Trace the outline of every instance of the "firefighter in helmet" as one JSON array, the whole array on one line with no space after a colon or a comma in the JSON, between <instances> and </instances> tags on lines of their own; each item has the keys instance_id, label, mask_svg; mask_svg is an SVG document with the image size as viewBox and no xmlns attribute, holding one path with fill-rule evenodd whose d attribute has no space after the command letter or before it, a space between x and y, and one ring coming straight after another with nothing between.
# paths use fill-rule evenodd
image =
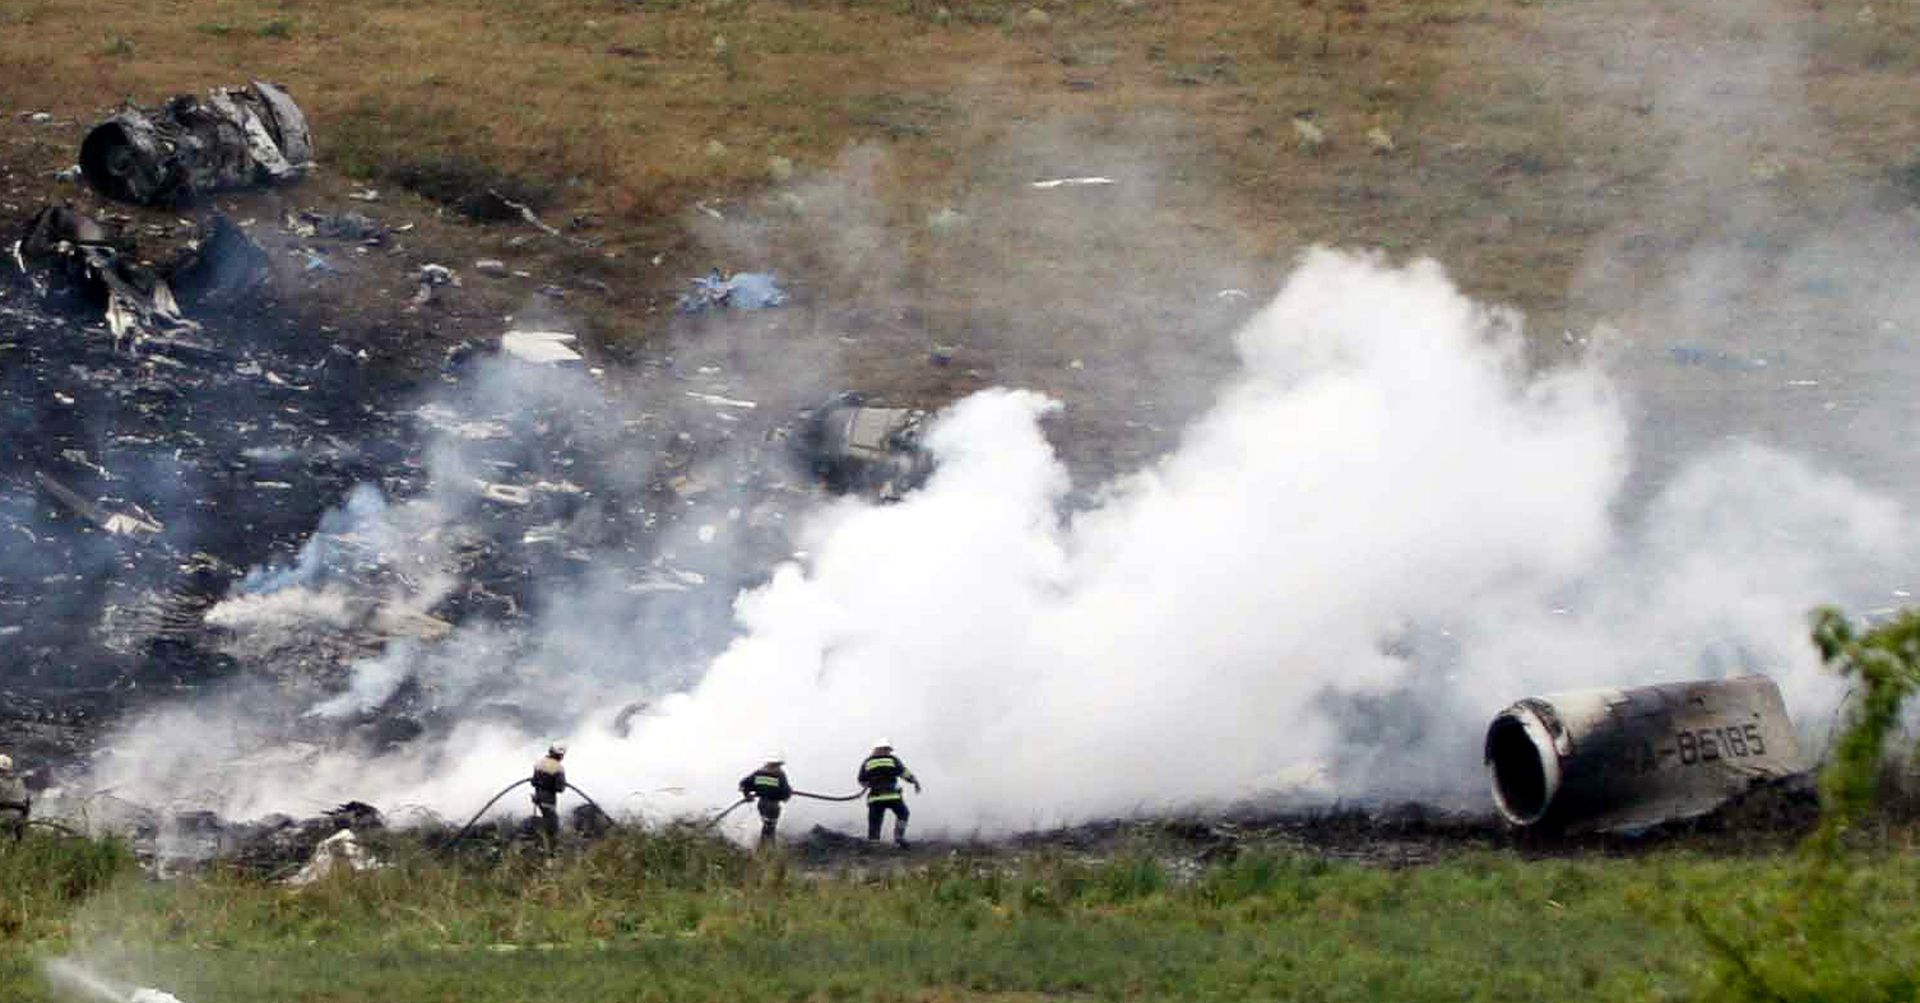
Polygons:
<instances>
[{"instance_id":1,"label":"firefighter in helmet","mask_svg":"<svg viewBox=\"0 0 1920 1003\"><path fill-rule=\"evenodd\" d=\"M773 843L778 822L784 803L792 797L792 789L784 769L784 753L774 753L768 757L763 766L740 780L738 787L743 796L755 801L762 823L759 845L765 848Z\"/></svg>"},{"instance_id":2,"label":"firefighter in helmet","mask_svg":"<svg viewBox=\"0 0 1920 1003\"><path fill-rule=\"evenodd\" d=\"M906 829L910 813L899 785L901 779L912 784L917 794L921 791L920 782L895 753L889 740L881 739L861 765L857 781L867 794L868 818L868 841L873 843L879 840L885 815L890 811L895 814L894 841L897 847L906 848Z\"/></svg>"},{"instance_id":3,"label":"firefighter in helmet","mask_svg":"<svg viewBox=\"0 0 1920 1003\"><path fill-rule=\"evenodd\" d=\"M0 835L9 836L17 840L24 836L31 809L31 798L24 781L14 773L12 757L0 753Z\"/></svg>"},{"instance_id":4,"label":"firefighter in helmet","mask_svg":"<svg viewBox=\"0 0 1920 1003\"><path fill-rule=\"evenodd\" d=\"M559 817L557 811L558 796L568 788L563 762L567 749L564 744L556 742L549 746L546 756L536 762L531 777L532 801L538 814L539 830L550 847L557 838L559 830Z\"/></svg>"}]
</instances>

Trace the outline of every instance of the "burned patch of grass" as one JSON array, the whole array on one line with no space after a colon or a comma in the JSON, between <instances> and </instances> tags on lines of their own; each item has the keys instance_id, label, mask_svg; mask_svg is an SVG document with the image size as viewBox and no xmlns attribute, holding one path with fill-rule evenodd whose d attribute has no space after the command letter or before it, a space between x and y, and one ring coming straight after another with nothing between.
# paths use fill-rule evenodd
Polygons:
<instances>
[{"instance_id":1,"label":"burned patch of grass","mask_svg":"<svg viewBox=\"0 0 1920 1003\"><path fill-rule=\"evenodd\" d=\"M1889 170L1889 179L1898 192L1909 202L1920 204L1920 156Z\"/></svg>"},{"instance_id":2,"label":"burned patch of grass","mask_svg":"<svg viewBox=\"0 0 1920 1003\"><path fill-rule=\"evenodd\" d=\"M474 221L499 222L521 219L520 211L512 203L525 206L537 212L553 204L558 186L506 172L493 165L465 156L441 156L403 163L386 168L381 172L402 187L430 200L446 205Z\"/></svg>"},{"instance_id":3,"label":"burned patch of grass","mask_svg":"<svg viewBox=\"0 0 1920 1003\"><path fill-rule=\"evenodd\" d=\"M855 96L849 99L846 106L849 120L854 125L877 132L891 139L929 136L952 115L952 106L947 98L937 94L887 91Z\"/></svg>"}]
</instances>

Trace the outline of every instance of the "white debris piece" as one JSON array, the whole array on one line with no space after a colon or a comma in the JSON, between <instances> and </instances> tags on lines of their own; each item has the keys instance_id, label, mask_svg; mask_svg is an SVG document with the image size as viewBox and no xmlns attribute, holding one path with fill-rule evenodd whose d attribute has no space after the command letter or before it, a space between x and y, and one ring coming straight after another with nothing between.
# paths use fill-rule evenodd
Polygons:
<instances>
[{"instance_id":1,"label":"white debris piece","mask_svg":"<svg viewBox=\"0 0 1920 1003\"><path fill-rule=\"evenodd\" d=\"M698 573L674 568L667 568L658 570L650 570L638 580L629 584L624 591L634 595L664 592L683 592L695 587L704 586L707 581L706 577Z\"/></svg>"},{"instance_id":2,"label":"white debris piece","mask_svg":"<svg viewBox=\"0 0 1920 1003\"><path fill-rule=\"evenodd\" d=\"M719 395L689 391L686 396L715 406L745 409L752 409L757 408L757 402L729 398Z\"/></svg>"},{"instance_id":3,"label":"white debris piece","mask_svg":"<svg viewBox=\"0 0 1920 1003\"><path fill-rule=\"evenodd\" d=\"M308 863L297 873L283 883L294 886L305 886L325 878L339 868L344 867L355 873L384 867L359 843L352 829L344 829L319 843Z\"/></svg>"},{"instance_id":4,"label":"white debris piece","mask_svg":"<svg viewBox=\"0 0 1920 1003\"><path fill-rule=\"evenodd\" d=\"M478 485L481 495L488 500L515 506L527 506L533 501L532 491L524 487L483 481L478 481Z\"/></svg>"},{"instance_id":5,"label":"white debris piece","mask_svg":"<svg viewBox=\"0 0 1920 1003\"><path fill-rule=\"evenodd\" d=\"M177 997L164 991L148 987L141 987L135 989L128 999L128 1003L184 1003Z\"/></svg>"},{"instance_id":6,"label":"white debris piece","mask_svg":"<svg viewBox=\"0 0 1920 1003\"><path fill-rule=\"evenodd\" d=\"M1032 182L1031 187L1042 190L1048 190L1063 187L1098 186L1111 185L1116 183L1113 179L1101 176L1085 176L1081 177L1059 178Z\"/></svg>"},{"instance_id":7,"label":"white debris piece","mask_svg":"<svg viewBox=\"0 0 1920 1003\"><path fill-rule=\"evenodd\" d=\"M930 230L938 234L948 233L958 228L966 222L966 216L949 206L932 213L927 217L927 225Z\"/></svg>"},{"instance_id":8,"label":"white debris piece","mask_svg":"<svg viewBox=\"0 0 1920 1003\"><path fill-rule=\"evenodd\" d=\"M434 263L430 263L421 266L418 273L418 288L410 304L415 307L424 306L434 300L439 290L450 286L457 287L462 285L456 272L446 266Z\"/></svg>"},{"instance_id":9,"label":"white debris piece","mask_svg":"<svg viewBox=\"0 0 1920 1003\"><path fill-rule=\"evenodd\" d=\"M1292 120L1292 127L1299 150L1308 153L1320 153L1327 145L1328 140L1324 130L1315 122L1313 112L1300 112Z\"/></svg>"},{"instance_id":10,"label":"white debris piece","mask_svg":"<svg viewBox=\"0 0 1920 1003\"><path fill-rule=\"evenodd\" d=\"M568 344L577 341L577 336L571 333L552 331L509 331L502 336L501 349L514 357L536 364L555 364L583 361L583 357Z\"/></svg>"},{"instance_id":11,"label":"white debris piece","mask_svg":"<svg viewBox=\"0 0 1920 1003\"><path fill-rule=\"evenodd\" d=\"M501 439L510 436L511 431L504 423L496 421L467 421L451 409L439 404L428 404L417 409L415 413L420 419L438 430L472 441L483 441Z\"/></svg>"},{"instance_id":12,"label":"white debris piece","mask_svg":"<svg viewBox=\"0 0 1920 1003\"><path fill-rule=\"evenodd\" d=\"M155 536L164 532L164 527L155 521L126 513L107 513L100 526L108 532L117 535L132 537Z\"/></svg>"}]
</instances>

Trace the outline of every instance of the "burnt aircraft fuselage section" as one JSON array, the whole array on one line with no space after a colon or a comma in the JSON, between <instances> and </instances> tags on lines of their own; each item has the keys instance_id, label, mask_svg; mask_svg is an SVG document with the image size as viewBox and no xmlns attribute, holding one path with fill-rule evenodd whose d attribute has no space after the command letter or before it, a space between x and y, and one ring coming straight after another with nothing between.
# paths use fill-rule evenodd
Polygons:
<instances>
[{"instance_id":1,"label":"burnt aircraft fuselage section","mask_svg":"<svg viewBox=\"0 0 1920 1003\"><path fill-rule=\"evenodd\" d=\"M1630 828L1704 814L1761 782L1792 776L1804 771L1794 731L1777 686L1765 676L1689 682L1624 689L1598 689L1523 699L1499 713L1488 728L1484 750L1497 810L1512 824L1570 830L1596 830Z\"/></svg>"},{"instance_id":2,"label":"burnt aircraft fuselage section","mask_svg":"<svg viewBox=\"0 0 1920 1003\"><path fill-rule=\"evenodd\" d=\"M313 145L305 116L282 87L256 80L244 87L214 89L203 97L182 95L155 109L124 108L89 131L82 144L79 163L84 176L95 189L111 199L143 205L171 205L208 192L297 180L313 165Z\"/></svg>"}]
</instances>

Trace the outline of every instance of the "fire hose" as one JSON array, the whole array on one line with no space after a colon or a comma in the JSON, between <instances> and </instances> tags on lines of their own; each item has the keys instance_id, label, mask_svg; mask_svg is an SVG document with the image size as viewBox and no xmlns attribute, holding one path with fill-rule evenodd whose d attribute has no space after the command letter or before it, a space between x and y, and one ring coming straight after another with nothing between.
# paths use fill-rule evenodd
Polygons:
<instances>
[{"instance_id":1,"label":"fire hose","mask_svg":"<svg viewBox=\"0 0 1920 1003\"><path fill-rule=\"evenodd\" d=\"M856 800L866 793L865 788L844 796L835 796L797 790L792 791L793 796L831 802L846 802ZM703 828L711 829L737 808L756 799L745 795L704 824Z\"/></svg>"},{"instance_id":2,"label":"fire hose","mask_svg":"<svg viewBox=\"0 0 1920 1003\"><path fill-rule=\"evenodd\" d=\"M444 846L452 846L464 838L478 821L502 798L521 785L531 783L531 778L521 778L506 786L489 799ZM830 802L846 802L856 800L866 793L863 789L844 796L837 796L797 790L791 792L794 796ZM584 791L569 782L566 788L580 796L603 817L612 822L612 817ZM715 826L734 810L754 798L744 797L722 811L706 823L703 828L711 828Z\"/></svg>"},{"instance_id":3,"label":"fire hose","mask_svg":"<svg viewBox=\"0 0 1920 1003\"><path fill-rule=\"evenodd\" d=\"M502 789L486 802L451 839L442 846L451 846L463 839L486 812L503 797L521 785L531 783L531 778L523 778L513 782ZM590 795L571 783L567 783L566 789L578 795L611 824L617 824L613 819Z\"/></svg>"},{"instance_id":4,"label":"fire hose","mask_svg":"<svg viewBox=\"0 0 1920 1003\"><path fill-rule=\"evenodd\" d=\"M856 800L863 796L866 792L865 787L845 796L833 796L797 790L792 792L794 796L832 802L846 802Z\"/></svg>"}]
</instances>

